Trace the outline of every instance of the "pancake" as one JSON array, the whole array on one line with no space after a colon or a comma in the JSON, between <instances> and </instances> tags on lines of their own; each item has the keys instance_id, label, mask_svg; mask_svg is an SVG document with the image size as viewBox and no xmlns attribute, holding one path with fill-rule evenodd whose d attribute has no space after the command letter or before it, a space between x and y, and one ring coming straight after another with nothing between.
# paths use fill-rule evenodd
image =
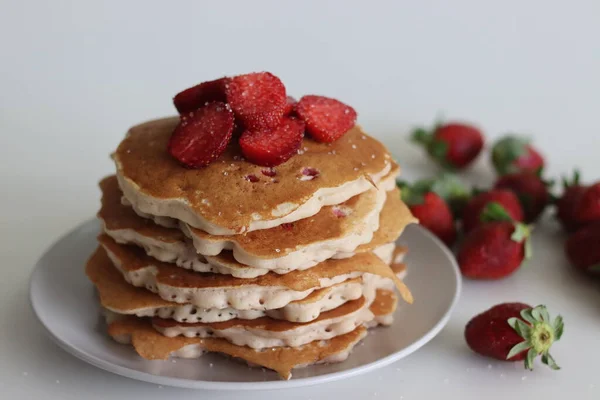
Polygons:
<instances>
[{"instance_id":1,"label":"pancake","mask_svg":"<svg viewBox=\"0 0 600 400\"><path fill-rule=\"evenodd\" d=\"M195 249L178 229L165 228L139 216L120 202L120 192L115 176L106 178L99 183L103 193L101 210L97 214L103 225L104 232L121 244L133 244L143 247L147 254L161 261L174 263L181 267L201 272L216 272L242 278L251 278L265 274L270 270L282 274L298 269L305 269L329 258L350 258L360 243L366 240L371 242L360 246L359 252L369 251L396 239L407 224L415 221L407 207L402 203L396 189L389 192L386 199L383 192L374 189L357 196L340 206L325 207L315 216L292 224L235 236L217 236L206 234L182 224L193 240ZM234 257L238 262L256 268L250 269L224 262L231 257L222 259L208 257L220 254L225 248L232 249ZM345 217L336 216L335 210L345 210L349 215Z\"/></svg>"},{"instance_id":2,"label":"pancake","mask_svg":"<svg viewBox=\"0 0 600 400\"><path fill-rule=\"evenodd\" d=\"M372 253L362 253L347 259L325 261L310 269L302 271L294 271L284 275L270 273L251 279L240 279L228 275L192 272L166 263L160 262L146 255L142 249L134 246L120 245L106 235L101 235L98 240L115 266L123 275L126 281L136 286L142 286L153 292L157 293L164 299L179 303L188 303L203 308L235 308L240 310L257 309L272 309L281 308L292 301L304 298L315 290L326 287L367 274L373 274L394 280L404 300L410 303L412 299L410 292L400 279L396 277L390 267Z\"/></svg>"},{"instance_id":3,"label":"pancake","mask_svg":"<svg viewBox=\"0 0 600 400\"><path fill-rule=\"evenodd\" d=\"M108 333L113 339L122 344L132 344L136 352L142 357L149 360L165 360L170 357L197 358L205 352L216 352L244 360L250 365L258 365L275 371L284 379L290 379L292 369L323 363L341 362L346 360L355 345L367 335L366 327L360 326L350 332L325 341L315 341L300 347L275 347L265 351L256 350L245 346L237 346L224 339L216 338L189 338L182 336L170 338L162 335L153 328L149 320L128 316L108 323Z\"/></svg>"},{"instance_id":4,"label":"pancake","mask_svg":"<svg viewBox=\"0 0 600 400\"><path fill-rule=\"evenodd\" d=\"M328 340L332 338L352 331L358 326L373 320L374 316L369 307L373 299L367 303L365 297L351 301L339 307L321 314L317 319L307 323L296 323L264 317L251 320L235 319L226 322L212 323L199 322L195 323L182 323L170 319L152 318L152 324L155 329L165 336L170 337L182 336L189 337L219 337L239 346L246 346L256 349L262 349L272 347L298 347L317 340Z\"/></svg>"},{"instance_id":5,"label":"pancake","mask_svg":"<svg viewBox=\"0 0 600 400\"><path fill-rule=\"evenodd\" d=\"M113 265L103 248L99 247L90 258L86 266L86 274L96 287L102 307L117 314L128 315L134 315L140 317L151 317L170 318L179 322L220 322L235 319L254 319L266 316L293 322L308 322L318 318L321 313L334 309L349 301L358 299L363 295L363 291L368 294L375 289L364 286L361 278L354 278L326 288L316 290L303 299L294 301L281 308L272 310L239 310L232 308L219 309L215 308L198 308L189 304L180 304L168 301L153 293L143 288L135 287L127 283L120 272Z\"/></svg>"},{"instance_id":6,"label":"pancake","mask_svg":"<svg viewBox=\"0 0 600 400\"><path fill-rule=\"evenodd\" d=\"M104 232L121 244L133 244L143 247L147 254L161 261L172 262L181 267L200 272L215 272L232 275L239 278L252 278L266 273L270 270L282 274L298 269L309 268L326 259L351 257L359 242L369 239L370 243L361 245L357 251L364 252L396 240L406 225L415 221L408 209L401 201L397 189L389 192L387 198L381 196L382 192L371 190L349 200L345 206L325 207L314 217L296 222L290 226L283 226L236 236L215 236L193 230L188 230L194 239L195 246L177 229L165 228L139 216L120 202L120 193L115 176L106 178L99 183L103 193L102 206L97 215L103 224ZM239 265L224 264L222 259L208 257L221 253L224 248L231 248L236 261L257 268L249 269ZM373 225L364 221L365 214L358 205L377 205L375 210L370 212L368 220L376 216L377 223ZM347 217L338 217L332 212L334 207L345 209L351 214ZM381 214L377 210L379 200L385 200ZM380 225L374 234L371 229ZM201 240L199 235L205 235Z\"/></svg>"},{"instance_id":7,"label":"pancake","mask_svg":"<svg viewBox=\"0 0 600 400\"><path fill-rule=\"evenodd\" d=\"M274 168L261 167L244 160L237 143L232 143L216 161L202 169L187 169L180 164L167 152L167 143L179 119L175 117L151 121L131 128L113 155L116 166L119 184L126 198L141 212L155 216L175 218L213 235L228 235L275 227L284 223L290 223L315 215L323 206L339 204L374 187L395 167L390 155L381 143L365 134L357 125L334 143L319 143L308 137L304 138L300 152L286 162Z\"/></svg>"}]
</instances>

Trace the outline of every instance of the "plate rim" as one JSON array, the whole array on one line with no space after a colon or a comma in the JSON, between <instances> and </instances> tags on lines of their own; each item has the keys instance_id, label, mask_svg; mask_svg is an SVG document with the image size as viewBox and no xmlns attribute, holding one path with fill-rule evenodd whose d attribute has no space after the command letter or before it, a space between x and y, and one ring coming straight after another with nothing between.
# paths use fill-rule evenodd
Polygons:
<instances>
[{"instance_id":1,"label":"plate rim","mask_svg":"<svg viewBox=\"0 0 600 400\"><path fill-rule=\"evenodd\" d=\"M193 389L236 391L243 390L276 390L316 385L336 381L370 372L388 365L411 354L431 341L447 324L459 300L462 290L462 277L456 260L450 249L433 234L421 226L414 224L411 229L416 229L435 243L449 260L453 270L456 289L452 299L443 315L431 329L416 341L403 349L369 363L344 370L311 377L286 380L257 382L241 382L196 380L156 375L111 363L88 353L81 349L74 347L56 335L44 322L34 300L34 288L36 277L41 273L40 262L61 242L78 231L84 226L97 221L93 218L79 224L61 236L50 245L37 260L30 275L28 287L28 296L29 304L37 320L51 340L68 353L79 359L105 371L139 381L160 385Z\"/></svg>"}]
</instances>

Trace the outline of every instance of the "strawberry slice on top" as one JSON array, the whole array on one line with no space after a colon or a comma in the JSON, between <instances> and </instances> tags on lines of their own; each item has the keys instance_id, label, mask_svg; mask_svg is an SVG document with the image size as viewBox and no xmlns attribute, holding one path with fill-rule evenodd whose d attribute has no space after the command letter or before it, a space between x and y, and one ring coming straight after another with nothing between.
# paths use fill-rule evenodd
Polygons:
<instances>
[{"instance_id":1,"label":"strawberry slice on top","mask_svg":"<svg viewBox=\"0 0 600 400\"><path fill-rule=\"evenodd\" d=\"M175 107L180 114L186 114L202 107L208 103L216 101L221 102L226 102L225 90L230 78L225 77L216 80L204 82L178 93L173 100Z\"/></svg>"},{"instance_id":2,"label":"strawberry slice on top","mask_svg":"<svg viewBox=\"0 0 600 400\"><path fill-rule=\"evenodd\" d=\"M253 130L257 130L275 128L280 124L287 106L287 99L285 86L279 78L268 72L261 72L235 76L228 84L226 90L227 101L238 119L243 123L246 129Z\"/></svg>"},{"instance_id":3,"label":"strawberry slice on top","mask_svg":"<svg viewBox=\"0 0 600 400\"><path fill-rule=\"evenodd\" d=\"M225 150L232 136L234 125L234 114L228 105L221 102L212 102L197 110L183 116L173 132L168 144L168 152L184 165L191 168L198 168L206 166L219 157Z\"/></svg>"},{"instance_id":4,"label":"strawberry slice on top","mask_svg":"<svg viewBox=\"0 0 600 400\"><path fill-rule=\"evenodd\" d=\"M305 127L303 122L294 118L285 117L280 125L274 129L252 130L245 131L240 138L239 142L242 152L246 159L258 165L272 167L280 164L286 161L296 154L301 144L304 134Z\"/></svg>"},{"instance_id":5,"label":"strawberry slice on top","mask_svg":"<svg viewBox=\"0 0 600 400\"><path fill-rule=\"evenodd\" d=\"M338 139L342 136L355 125L357 114L353 108L335 99L322 96L310 95L302 97L295 107L296 112L306 125L306 129L312 138L320 142L332 142Z\"/></svg>"}]
</instances>

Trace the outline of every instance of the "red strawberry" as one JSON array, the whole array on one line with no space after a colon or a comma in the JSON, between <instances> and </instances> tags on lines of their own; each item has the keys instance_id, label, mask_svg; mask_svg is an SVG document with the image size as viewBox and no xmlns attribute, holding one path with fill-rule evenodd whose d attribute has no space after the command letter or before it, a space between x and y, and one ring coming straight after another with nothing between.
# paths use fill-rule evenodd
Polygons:
<instances>
[{"instance_id":1,"label":"red strawberry","mask_svg":"<svg viewBox=\"0 0 600 400\"><path fill-rule=\"evenodd\" d=\"M246 129L253 130L269 129L277 127L280 123L286 107L286 92L285 87L279 78L268 72L261 72L237 76L231 79L227 87L226 92L227 100L235 114L243 123Z\"/></svg>"},{"instance_id":2,"label":"red strawberry","mask_svg":"<svg viewBox=\"0 0 600 400\"><path fill-rule=\"evenodd\" d=\"M465 206L462 213L463 227L466 234L481 224L481 215L487 205L493 202L498 203L508 212L512 220L520 222L524 220L523 211L518 198L512 191L503 189L494 189L487 192L480 193L472 198Z\"/></svg>"},{"instance_id":3,"label":"red strawberry","mask_svg":"<svg viewBox=\"0 0 600 400\"><path fill-rule=\"evenodd\" d=\"M600 221L585 226L569 237L565 245L565 252L572 265L582 270L596 274L600 274Z\"/></svg>"},{"instance_id":4,"label":"red strawberry","mask_svg":"<svg viewBox=\"0 0 600 400\"><path fill-rule=\"evenodd\" d=\"M529 173L515 173L502 176L496 182L494 187L498 189L505 189L513 191L517 196L520 202L525 215L525 221L530 222L536 220L546 207L550 200L550 194L548 190L548 183L543 181L539 176Z\"/></svg>"},{"instance_id":5,"label":"red strawberry","mask_svg":"<svg viewBox=\"0 0 600 400\"><path fill-rule=\"evenodd\" d=\"M186 114L195 110L203 106L207 103L216 101L221 102L226 102L225 88L229 80L230 79L225 77L216 80L204 82L180 92L174 97L173 101L176 108L180 114Z\"/></svg>"},{"instance_id":6,"label":"red strawberry","mask_svg":"<svg viewBox=\"0 0 600 400\"><path fill-rule=\"evenodd\" d=\"M292 114L297 103L297 102L294 97L290 96L287 96L286 101L286 105L284 111L284 115L288 116L288 115Z\"/></svg>"},{"instance_id":7,"label":"red strawberry","mask_svg":"<svg viewBox=\"0 0 600 400\"><path fill-rule=\"evenodd\" d=\"M295 107L296 112L301 119L305 122L307 131L314 140L321 142L333 142L341 137L355 125L357 114L353 108L335 99L322 96L310 95L302 97Z\"/></svg>"},{"instance_id":8,"label":"red strawberry","mask_svg":"<svg viewBox=\"0 0 600 400\"><path fill-rule=\"evenodd\" d=\"M536 173L544 167L544 160L540 153L533 148L526 139L512 135L507 135L496 142L492 149L492 162L495 169L500 176L509 173L524 172Z\"/></svg>"},{"instance_id":9,"label":"red strawberry","mask_svg":"<svg viewBox=\"0 0 600 400\"><path fill-rule=\"evenodd\" d=\"M549 352L551 345L560 339L563 333L564 325L562 317L558 316L552 322L545 305L540 305L534 308L524 303L504 303L495 306L471 319L465 327L465 338L468 345L473 351L484 356L506 361L516 361L525 360L525 368L532 371L534 358L540 354L542 362L555 370L560 369Z\"/></svg>"},{"instance_id":10,"label":"red strawberry","mask_svg":"<svg viewBox=\"0 0 600 400\"><path fill-rule=\"evenodd\" d=\"M247 159L252 162L259 165L272 167L283 163L296 154L301 144L304 132L304 123L298 119L285 117L280 125L276 128L268 130L245 131L240 138L240 144L242 152Z\"/></svg>"},{"instance_id":11,"label":"red strawberry","mask_svg":"<svg viewBox=\"0 0 600 400\"><path fill-rule=\"evenodd\" d=\"M515 223L503 207L498 203L492 202L486 206L482 215L482 224L468 233L462 243L457 256L459 266L464 276L474 279L497 279L505 277L511 274L522 264L524 259L528 259L531 253L529 237L530 233L530 227L520 223Z\"/></svg>"},{"instance_id":12,"label":"red strawberry","mask_svg":"<svg viewBox=\"0 0 600 400\"><path fill-rule=\"evenodd\" d=\"M439 124L430 131L422 128L416 129L413 133L412 138L414 142L419 143L425 146L430 156L440 165L445 168L454 169L461 169L467 167L479 154L483 148L484 140L482 133L476 128L470 125L459 123L446 123L444 124Z\"/></svg>"},{"instance_id":13,"label":"red strawberry","mask_svg":"<svg viewBox=\"0 0 600 400\"><path fill-rule=\"evenodd\" d=\"M457 232L452 213L448 205L442 198L432 191L420 191L419 186L402 186L401 191L402 199L407 205L414 216L418 219L420 224L433 233L447 245L452 246L456 239Z\"/></svg>"},{"instance_id":14,"label":"red strawberry","mask_svg":"<svg viewBox=\"0 0 600 400\"><path fill-rule=\"evenodd\" d=\"M575 219L579 227L593 222L600 221L600 182L598 182L585 189L579 201L577 209L575 212Z\"/></svg>"},{"instance_id":15,"label":"red strawberry","mask_svg":"<svg viewBox=\"0 0 600 400\"><path fill-rule=\"evenodd\" d=\"M184 116L174 130L168 144L168 150L170 154L182 163L191 168L198 168L206 166L219 157L224 151L232 136L234 124L234 115L228 105L220 102L214 102Z\"/></svg>"},{"instance_id":16,"label":"red strawberry","mask_svg":"<svg viewBox=\"0 0 600 400\"><path fill-rule=\"evenodd\" d=\"M563 178L563 195L556 201L557 211L557 217L566 231L571 232L575 231L579 227L579 223L576 219L576 213L579 208L579 203L584 193L587 189L587 186L580 185L580 175L577 169L574 173L572 182L565 178Z\"/></svg>"}]
</instances>

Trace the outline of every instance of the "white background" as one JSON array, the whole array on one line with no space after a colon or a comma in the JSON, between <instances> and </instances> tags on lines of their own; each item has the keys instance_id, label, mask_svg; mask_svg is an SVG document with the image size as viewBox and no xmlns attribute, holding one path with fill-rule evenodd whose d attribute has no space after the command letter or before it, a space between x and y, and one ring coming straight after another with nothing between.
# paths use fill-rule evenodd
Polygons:
<instances>
[{"instance_id":1,"label":"white background","mask_svg":"<svg viewBox=\"0 0 600 400\"><path fill-rule=\"evenodd\" d=\"M0 248L2 275L0 282L0 391L2 399L172 398L262 399L277 395L290 399L359 398L421 399L426 398L523 398L527 396L600 398L600 380L597 369L600 296L597 285L572 272L561 253L564 237L549 217L536 229L534 261L506 280L491 283L467 282L457 311L444 331L421 351L385 369L343 382L276 393L201 393L136 382L95 369L61 351L46 338L35 321L27 303L27 281L30 270L45 248L74 226L93 216L98 206L97 180L113 171L108 156L131 124L172 113L171 97L178 91L197 82L229 74L268 70L280 76L293 96L317 92L341 99L357 108L361 125L391 147L409 177L434 173L419 151L403 140L412 125L431 122L436 114L478 122L490 139L509 130L530 135L549 160L548 174L556 176L580 165L588 181L600 178L598 151L600 88L600 3L596 1L365 1L212 1L147 1L0 1ZM461 336L469 317L498 302L515 300L544 304L565 316L565 335L552 352L563 370L554 373L540 365L530 374L518 364L494 362L471 354ZM464 179L487 185L493 178L484 156Z\"/></svg>"}]
</instances>

